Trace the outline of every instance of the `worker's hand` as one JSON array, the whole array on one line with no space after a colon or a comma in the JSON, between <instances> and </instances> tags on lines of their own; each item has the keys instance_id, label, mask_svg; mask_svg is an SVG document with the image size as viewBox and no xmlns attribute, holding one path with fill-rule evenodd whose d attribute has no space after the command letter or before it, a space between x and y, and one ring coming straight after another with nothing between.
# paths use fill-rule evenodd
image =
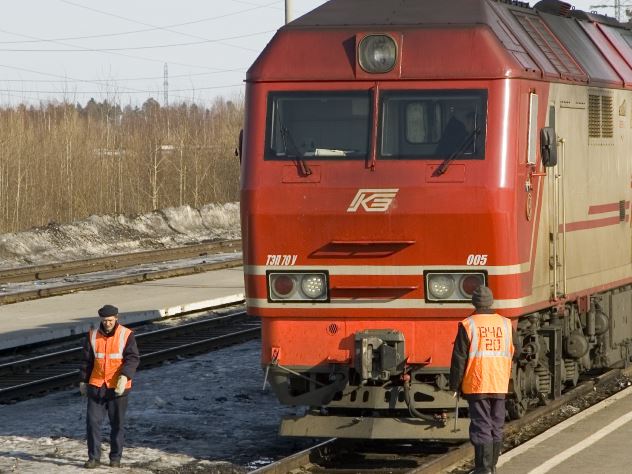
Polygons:
<instances>
[{"instance_id":1,"label":"worker's hand","mask_svg":"<svg viewBox=\"0 0 632 474\"><path fill-rule=\"evenodd\" d=\"M81 396L87 396L87 394L88 384L84 382L80 382L79 385L79 391Z\"/></svg>"},{"instance_id":2,"label":"worker's hand","mask_svg":"<svg viewBox=\"0 0 632 474\"><path fill-rule=\"evenodd\" d=\"M115 394L119 396L120 396L124 393L128 379L129 378L124 375L120 375L118 379L117 384L115 390Z\"/></svg>"}]
</instances>

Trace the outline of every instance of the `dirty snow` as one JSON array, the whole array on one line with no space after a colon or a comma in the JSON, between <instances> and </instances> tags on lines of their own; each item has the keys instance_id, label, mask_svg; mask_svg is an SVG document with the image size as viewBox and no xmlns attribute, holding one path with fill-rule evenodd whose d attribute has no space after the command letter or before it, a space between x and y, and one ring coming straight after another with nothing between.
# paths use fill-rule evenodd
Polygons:
<instances>
[{"instance_id":1,"label":"dirty snow","mask_svg":"<svg viewBox=\"0 0 632 474\"><path fill-rule=\"evenodd\" d=\"M169 247L212 240L233 239L240 239L239 202L225 204L208 204L198 209L187 206L166 209L132 217L122 215L112 216L92 216L84 220L66 224L56 224L52 223L45 227L35 228L28 231L0 235L0 268L9 268L25 265L43 264Z\"/></svg>"},{"instance_id":2,"label":"dirty snow","mask_svg":"<svg viewBox=\"0 0 632 474\"><path fill-rule=\"evenodd\" d=\"M122 462L124 471L137 473L170 472L245 473L271 461L270 456L283 456L307 445L308 441L283 438L276 435L281 414L294 414L293 409L281 407L271 392L262 390L263 376L259 363L259 340L247 343L138 372L131 392L127 419L126 444ZM86 400L79 395L76 388L11 405L0 405L0 473L14 472L27 474L86 472L82 466L87 458L85 438ZM104 423L104 442L108 439L109 427L106 419ZM107 461L108 445L104 443L102 460ZM105 472L110 468L106 466L94 472Z\"/></svg>"},{"instance_id":3,"label":"dirty snow","mask_svg":"<svg viewBox=\"0 0 632 474\"><path fill-rule=\"evenodd\" d=\"M262 391L263 375L259 362L259 341L252 342L138 372L130 398L127 421L127 438L122 472L146 473L157 472L244 473L314 442L280 437L276 433L281 415L295 413L294 409L280 406L271 391ZM186 206L151 213L136 217L116 216L94 216L83 221L65 225L52 225L24 232L0 235L0 269L174 246L214 239L240 238L238 202L223 205L208 205L196 210ZM0 473L61 473L86 472L82 466L87 457L85 438L86 402L74 388L12 405L0 405ZM103 460L107 461L108 445L104 442ZM104 424L104 441L109 434L107 420ZM108 472L110 468L105 465L93 472Z\"/></svg>"}]
</instances>

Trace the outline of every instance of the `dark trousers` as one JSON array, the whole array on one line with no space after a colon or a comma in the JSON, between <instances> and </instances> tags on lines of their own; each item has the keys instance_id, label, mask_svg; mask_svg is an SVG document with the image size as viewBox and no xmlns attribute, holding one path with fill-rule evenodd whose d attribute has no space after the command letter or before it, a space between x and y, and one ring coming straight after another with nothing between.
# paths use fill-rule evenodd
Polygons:
<instances>
[{"instance_id":1,"label":"dark trousers","mask_svg":"<svg viewBox=\"0 0 632 474\"><path fill-rule=\"evenodd\" d=\"M505 398L475 398L468 400L470 420L470 429L469 427L470 441L475 445L482 445L495 442L502 442L503 434L502 432L505 419Z\"/></svg>"},{"instance_id":2,"label":"dark trousers","mask_svg":"<svg viewBox=\"0 0 632 474\"><path fill-rule=\"evenodd\" d=\"M110 442L111 446L110 451L110 460L120 460L122 455L124 440L124 420L128 403L128 399L127 395L117 397L114 393L114 389L107 389L105 385L99 388L89 385L88 390L87 425L87 435L88 453L89 459L94 459L96 460L101 458L101 426L107 411L111 427Z\"/></svg>"}]
</instances>

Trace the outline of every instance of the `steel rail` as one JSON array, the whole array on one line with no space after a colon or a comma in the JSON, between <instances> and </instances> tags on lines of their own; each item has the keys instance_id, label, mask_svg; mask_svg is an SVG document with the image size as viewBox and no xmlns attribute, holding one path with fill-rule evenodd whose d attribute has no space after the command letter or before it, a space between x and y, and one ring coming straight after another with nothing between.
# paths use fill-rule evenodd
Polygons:
<instances>
[{"instance_id":1,"label":"steel rail","mask_svg":"<svg viewBox=\"0 0 632 474\"><path fill-rule=\"evenodd\" d=\"M92 290L119 285L123 285L137 283L154 280L188 275L198 273L242 266L242 258L236 258L219 262L200 263L189 266L177 268L142 272L134 275L123 275L115 277L106 278L95 281L72 283L65 284L62 286L23 291L10 294L0 295L0 305L7 304L60 295L81 291Z\"/></svg>"},{"instance_id":2,"label":"steel rail","mask_svg":"<svg viewBox=\"0 0 632 474\"><path fill-rule=\"evenodd\" d=\"M381 450L387 450L393 445L391 456L385 455L381 466L379 460L379 450L372 454L368 451L366 457L377 460L377 464L371 467L350 464L348 460L354 450L349 440L336 439L334 438L255 470L251 474L279 474L292 471L303 472L333 473L346 472L378 473L387 472L413 474L435 474L444 473L473 458L473 447L469 442L455 445L445 443L427 443L427 447L422 440L410 446L410 451L399 455L397 453L401 452L400 443L381 440L379 446ZM619 376L632 374L632 369L614 369L594 379L585 381L556 400L548 401L546 405L528 412L520 419L512 421L505 426L505 434L508 435L516 432L539 419L551 414L564 405L591 392L598 387L605 385ZM444 452L437 455L437 448L442 444ZM434 447L434 452L423 453L428 447ZM358 446L364 447L358 441ZM335 460L342 459L341 463Z\"/></svg>"},{"instance_id":3,"label":"steel rail","mask_svg":"<svg viewBox=\"0 0 632 474\"><path fill-rule=\"evenodd\" d=\"M547 416L564 405L591 392L598 387L603 385L622 375L629 375L632 371L621 369L613 369L595 378L584 382L570 390L557 400L551 400L545 405L528 412L521 418L510 422L505 425L504 431L506 435L519 431L526 426L540 418ZM473 446L469 443L464 443L454 450L441 457L426 464L411 472L417 474L437 474L443 472L447 469L460 463L473 459L474 453Z\"/></svg>"},{"instance_id":4,"label":"steel rail","mask_svg":"<svg viewBox=\"0 0 632 474\"><path fill-rule=\"evenodd\" d=\"M257 320L249 316L243 310L232 314L143 333L136 336L141 356L141 369L149 367L166 360L180 356L197 354L244 342L260 337L260 325ZM82 355L82 347L74 348L19 360L0 365L0 403L10 402L52 390L77 384L79 380L79 367Z\"/></svg>"},{"instance_id":5,"label":"steel rail","mask_svg":"<svg viewBox=\"0 0 632 474\"><path fill-rule=\"evenodd\" d=\"M0 283L14 283L34 281L106 270L110 270L123 268L144 263L151 263L195 257L226 252L241 249L241 239L187 245L182 247L145 251L79 260L10 269L0 270Z\"/></svg>"},{"instance_id":6,"label":"steel rail","mask_svg":"<svg viewBox=\"0 0 632 474\"><path fill-rule=\"evenodd\" d=\"M329 458L331 454L336 452L336 445L335 447L336 438L333 438L277 461L265 466L252 471L251 474L285 474L294 470L298 472L304 472L299 470L311 465L321 465L325 459Z\"/></svg>"}]
</instances>

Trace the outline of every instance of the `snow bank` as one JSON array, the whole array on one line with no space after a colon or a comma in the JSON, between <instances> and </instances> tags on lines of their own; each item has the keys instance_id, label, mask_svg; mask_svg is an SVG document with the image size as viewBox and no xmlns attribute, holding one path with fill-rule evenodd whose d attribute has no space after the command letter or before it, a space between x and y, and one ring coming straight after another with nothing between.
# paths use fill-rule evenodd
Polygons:
<instances>
[{"instance_id":1,"label":"snow bank","mask_svg":"<svg viewBox=\"0 0 632 474\"><path fill-rule=\"evenodd\" d=\"M133 217L121 215L113 216L91 216L84 220L62 225L53 224L23 232L0 235L0 268L8 268L24 265L33 265L50 263L138 251L172 247L209 240L234 239L240 238L239 203L209 204L198 209L184 206L156 211Z\"/></svg>"}]
</instances>

